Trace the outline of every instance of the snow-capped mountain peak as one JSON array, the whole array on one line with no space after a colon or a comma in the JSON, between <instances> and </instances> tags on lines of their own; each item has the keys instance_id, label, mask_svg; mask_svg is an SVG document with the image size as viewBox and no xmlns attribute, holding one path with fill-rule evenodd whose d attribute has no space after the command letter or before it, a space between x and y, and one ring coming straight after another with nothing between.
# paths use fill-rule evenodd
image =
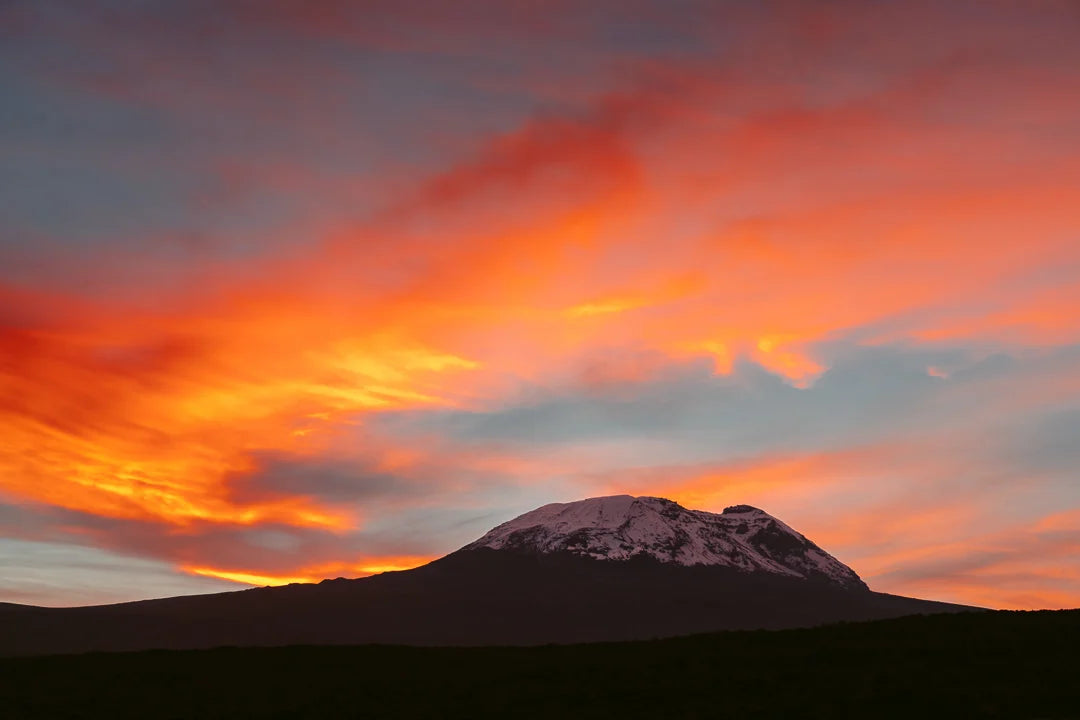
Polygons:
<instances>
[{"instance_id":1,"label":"snow-capped mountain peak","mask_svg":"<svg viewBox=\"0 0 1080 720\"><path fill-rule=\"evenodd\" d=\"M604 560L625 560L642 555L666 563L688 566L697 565L724 566L747 572L763 572L808 579L824 580L855 589L866 589L856 573L787 525L756 507L735 504L719 514L688 509L664 498L620 495L545 505L498 526L463 549L470 550L485 548L546 554L563 552Z\"/></svg>"}]
</instances>

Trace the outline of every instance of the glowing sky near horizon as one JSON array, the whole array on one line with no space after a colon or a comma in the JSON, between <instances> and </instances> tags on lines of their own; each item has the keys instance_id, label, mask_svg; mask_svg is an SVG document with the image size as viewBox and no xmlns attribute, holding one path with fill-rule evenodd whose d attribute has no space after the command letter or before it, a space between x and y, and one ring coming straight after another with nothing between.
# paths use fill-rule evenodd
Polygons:
<instances>
[{"instance_id":1,"label":"glowing sky near horizon","mask_svg":"<svg viewBox=\"0 0 1080 720\"><path fill-rule=\"evenodd\" d=\"M67 606L407 568L460 547L500 522L543 503L616 493L660 495L707 511L747 502L778 516L855 569L875 590L1012 609L1080 606L1080 7L1071 2L643 2L47 1L13 0L0 11L0 601Z\"/></svg>"}]
</instances>

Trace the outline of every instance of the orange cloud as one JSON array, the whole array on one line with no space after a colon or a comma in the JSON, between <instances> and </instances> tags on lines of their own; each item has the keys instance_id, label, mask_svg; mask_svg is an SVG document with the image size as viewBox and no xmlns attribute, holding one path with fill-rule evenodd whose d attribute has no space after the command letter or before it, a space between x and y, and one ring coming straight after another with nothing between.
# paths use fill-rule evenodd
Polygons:
<instances>
[{"instance_id":1,"label":"orange cloud","mask_svg":"<svg viewBox=\"0 0 1080 720\"><path fill-rule=\"evenodd\" d=\"M570 317L586 317L611 313L618 313L640 307L644 304L640 301L628 299L610 299L608 300L586 303L569 308L566 312Z\"/></svg>"},{"instance_id":2,"label":"orange cloud","mask_svg":"<svg viewBox=\"0 0 1080 720\"><path fill-rule=\"evenodd\" d=\"M268 319L257 315L239 331L232 319L220 329L185 329L183 320L162 321L173 326L172 333L105 325L95 339L91 331L26 333L7 337L13 352L0 368L0 421L6 440L0 459L0 488L14 495L67 508L119 518L151 518L176 525L199 519L248 525L272 522L342 529L355 525L354 511L318 507L305 499L237 506L229 500L223 479L251 470L250 452L262 449L280 449L304 454L326 446L322 436L335 425L334 419L369 410L449 403L432 382L433 377L469 372L478 366L473 361L384 337L336 339L333 327L313 328L313 322L292 326L277 317L269 334L258 324ZM310 342L299 348L292 343L291 333Z\"/></svg>"},{"instance_id":3,"label":"orange cloud","mask_svg":"<svg viewBox=\"0 0 1080 720\"><path fill-rule=\"evenodd\" d=\"M232 571L207 567L182 566L181 570L195 575L218 578L252 586L276 586L297 583L316 583L328 578L345 577L363 577L381 573L411 569L427 563L436 558L419 556L370 558L352 563L330 563L300 568L290 575L272 575L258 574L247 571Z\"/></svg>"}]
</instances>

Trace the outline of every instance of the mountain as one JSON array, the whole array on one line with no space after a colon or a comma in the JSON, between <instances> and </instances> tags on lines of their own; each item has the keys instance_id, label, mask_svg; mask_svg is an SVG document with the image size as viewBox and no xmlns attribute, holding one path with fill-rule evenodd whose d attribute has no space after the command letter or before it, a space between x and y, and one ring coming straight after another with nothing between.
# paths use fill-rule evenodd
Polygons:
<instances>
[{"instance_id":1,"label":"mountain","mask_svg":"<svg viewBox=\"0 0 1080 720\"><path fill-rule=\"evenodd\" d=\"M728 507L720 514L691 510L663 498L622 495L546 505L500 525L463 550L489 549L542 554L566 552L599 560L625 560L643 555L659 562L687 566L714 566L831 582L848 589L867 589L856 573L785 524L761 510L744 504Z\"/></svg>"},{"instance_id":2,"label":"mountain","mask_svg":"<svg viewBox=\"0 0 1080 720\"><path fill-rule=\"evenodd\" d=\"M6 607L0 614L0 656L112 650L306 644L520 645L644 639L732 629L772 629L975 609L872 592L851 570L784 523L756 508L738 504L719 514L688 510L666 499L619 496L545 506L500 525L464 548L420 568L363 578L80 608Z\"/></svg>"}]
</instances>

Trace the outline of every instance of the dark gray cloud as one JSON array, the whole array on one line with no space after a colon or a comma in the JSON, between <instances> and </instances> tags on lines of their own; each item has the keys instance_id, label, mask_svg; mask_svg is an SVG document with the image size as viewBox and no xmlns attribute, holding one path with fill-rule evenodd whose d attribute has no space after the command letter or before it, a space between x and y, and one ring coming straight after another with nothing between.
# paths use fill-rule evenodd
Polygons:
<instances>
[{"instance_id":1,"label":"dark gray cloud","mask_svg":"<svg viewBox=\"0 0 1080 720\"><path fill-rule=\"evenodd\" d=\"M291 456L283 453L266 451L251 454L257 468L250 472L230 476L227 481L230 497L237 503L251 503L278 498L309 497L337 504L408 498L424 493L425 489L418 478L378 470L371 460Z\"/></svg>"}]
</instances>

